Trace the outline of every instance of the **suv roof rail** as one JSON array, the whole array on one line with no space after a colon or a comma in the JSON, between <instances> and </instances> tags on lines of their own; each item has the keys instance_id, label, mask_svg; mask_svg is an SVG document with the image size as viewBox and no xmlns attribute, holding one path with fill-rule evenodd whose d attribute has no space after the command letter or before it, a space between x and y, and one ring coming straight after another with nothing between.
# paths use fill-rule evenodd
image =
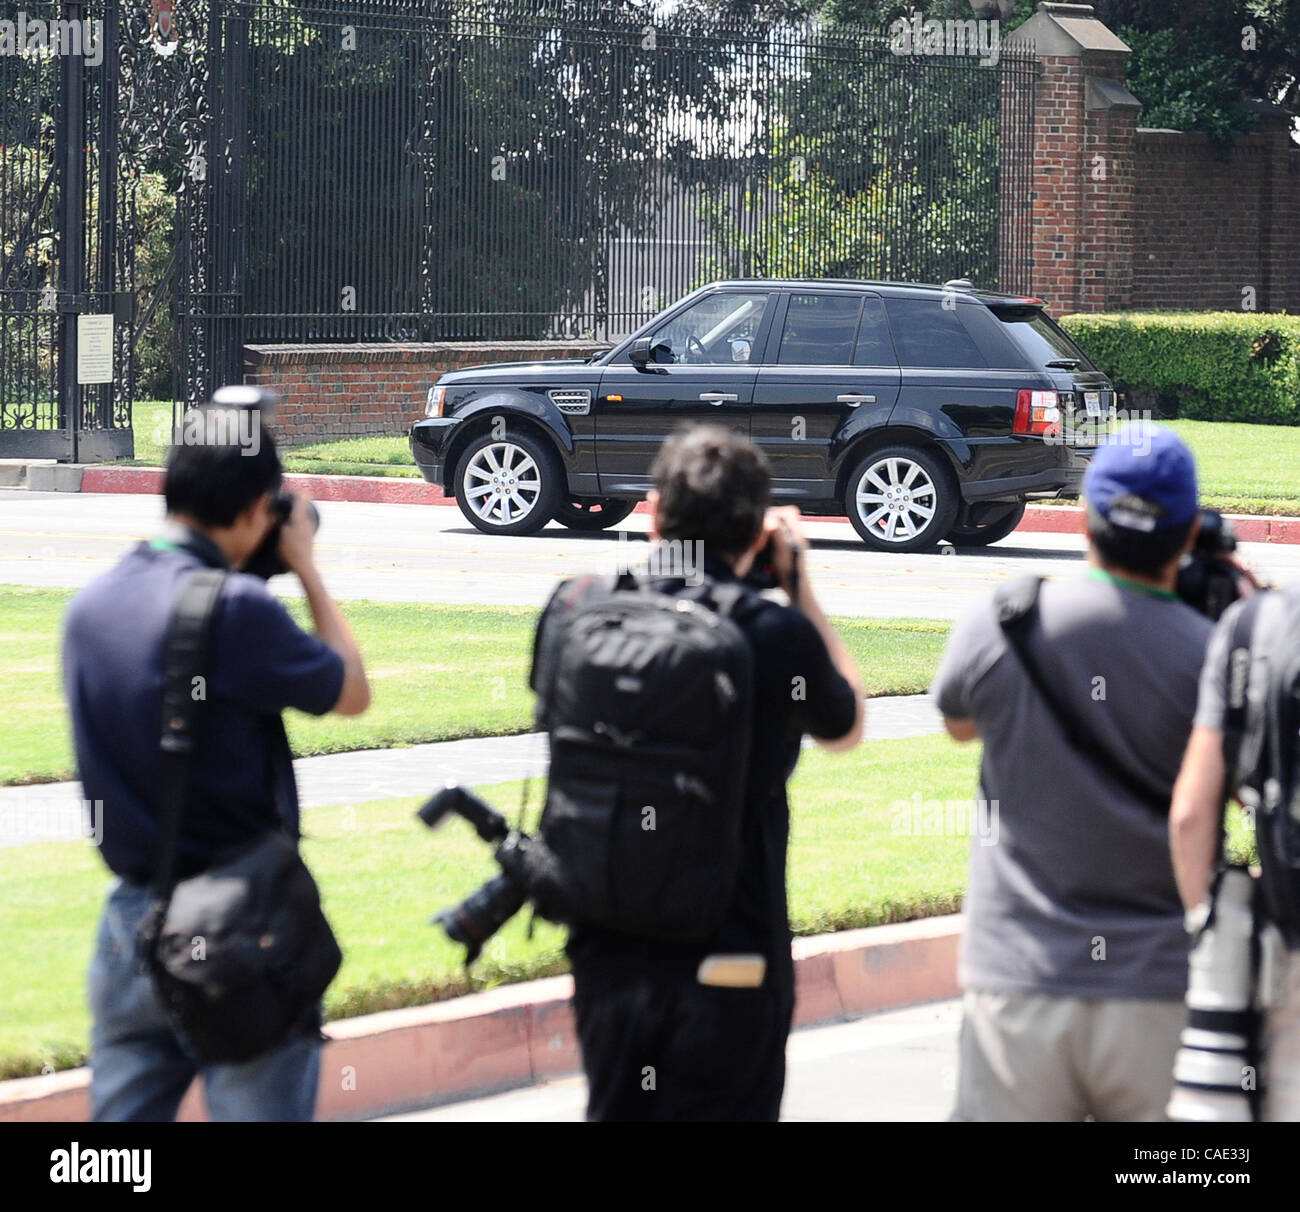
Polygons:
<instances>
[{"instance_id":1,"label":"suv roof rail","mask_svg":"<svg viewBox=\"0 0 1300 1212\"><path fill-rule=\"evenodd\" d=\"M944 283L944 290L955 290L972 291L976 289L973 283L969 278L959 278L951 279Z\"/></svg>"}]
</instances>

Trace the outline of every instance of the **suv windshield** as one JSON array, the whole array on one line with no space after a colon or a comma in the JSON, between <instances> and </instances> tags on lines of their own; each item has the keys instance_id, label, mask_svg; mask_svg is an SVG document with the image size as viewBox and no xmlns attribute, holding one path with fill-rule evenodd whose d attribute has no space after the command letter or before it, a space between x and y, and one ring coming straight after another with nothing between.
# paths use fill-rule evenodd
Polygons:
<instances>
[{"instance_id":1,"label":"suv windshield","mask_svg":"<svg viewBox=\"0 0 1300 1212\"><path fill-rule=\"evenodd\" d=\"M1075 343L1038 307L993 307L989 308L1007 328L1008 333L1031 359L1033 365L1041 367L1050 361L1066 360L1077 361L1081 370L1096 370L1095 366Z\"/></svg>"}]
</instances>

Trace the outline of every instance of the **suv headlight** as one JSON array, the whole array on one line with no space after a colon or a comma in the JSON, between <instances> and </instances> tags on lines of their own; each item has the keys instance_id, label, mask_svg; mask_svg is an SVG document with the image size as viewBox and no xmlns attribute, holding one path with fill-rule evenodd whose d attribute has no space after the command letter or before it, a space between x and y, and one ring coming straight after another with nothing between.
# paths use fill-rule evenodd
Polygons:
<instances>
[{"instance_id":1,"label":"suv headlight","mask_svg":"<svg viewBox=\"0 0 1300 1212\"><path fill-rule=\"evenodd\" d=\"M446 390L445 386L435 386L430 388L427 394L425 411L426 417L435 418L442 416Z\"/></svg>"}]
</instances>

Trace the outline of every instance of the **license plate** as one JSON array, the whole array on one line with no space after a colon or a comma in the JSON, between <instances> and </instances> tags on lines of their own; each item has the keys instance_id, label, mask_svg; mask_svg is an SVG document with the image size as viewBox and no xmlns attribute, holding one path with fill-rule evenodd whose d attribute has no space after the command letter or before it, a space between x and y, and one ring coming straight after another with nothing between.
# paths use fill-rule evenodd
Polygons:
<instances>
[{"instance_id":1,"label":"license plate","mask_svg":"<svg viewBox=\"0 0 1300 1212\"><path fill-rule=\"evenodd\" d=\"M1093 417L1098 417L1102 415L1101 394L1098 392L1085 392L1084 397L1085 409L1088 416Z\"/></svg>"}]
</instances>

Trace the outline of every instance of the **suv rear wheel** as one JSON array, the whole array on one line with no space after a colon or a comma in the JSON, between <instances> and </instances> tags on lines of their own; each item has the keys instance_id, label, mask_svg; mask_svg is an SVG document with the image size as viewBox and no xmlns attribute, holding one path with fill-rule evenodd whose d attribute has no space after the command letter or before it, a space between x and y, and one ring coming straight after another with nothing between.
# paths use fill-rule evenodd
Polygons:
<instances>
[{"instance_id":1,"label":"suv rear wheel","mask_svg":"<svg viewBox=\"0 0 1300 1212\"><path fill-rule=\"evenodd\" d=\"M454 481L456 500L464 516L479 530L489 534L528 535L540 531L553 516L559 500L563 472L554 454L542 440L523 432L511 431L499 439L488 432L472 440L462 453L458 462Z\"/></svg>"},{"instance_id":2,"label":"suv rear wheel","mask_svg":"<svg viewBox=\"0 0 1300 1212\"><path fill-rule=\"evenodd\" d=\"M873 452L861 461L848 478L844 502L847 515L865 544L878 551L911 552L934 546L953 528L960 502L953 476L937 455L919 447L896 444Z\"/></svg>"},{"instance_id":3,"label":"suv rear wheel","mask_svg":"<svg viewBox=\"0 0 1300 1212\"><path fill-rule=\"evenodd\" d=\"M955 525L945 537L956 546L978 547L995 543L1011 534L1023 518L1026 508L1026 501L1001 502L986 504L974 522L969 521Z\"/></svg>"},{"instance_id":4,"label":"suv rear wheel","mask_svg":"<svg viewBox=\"0 0 1300 1212\"><path fill-rule=\"evenodd\" d=\"M581 531L598 531L614 525L626 518L635 508L636 502L611 498L587 497L572 497L561 500L555 511L554 519L570 529Z\"/></svg>"}]
</instances>

